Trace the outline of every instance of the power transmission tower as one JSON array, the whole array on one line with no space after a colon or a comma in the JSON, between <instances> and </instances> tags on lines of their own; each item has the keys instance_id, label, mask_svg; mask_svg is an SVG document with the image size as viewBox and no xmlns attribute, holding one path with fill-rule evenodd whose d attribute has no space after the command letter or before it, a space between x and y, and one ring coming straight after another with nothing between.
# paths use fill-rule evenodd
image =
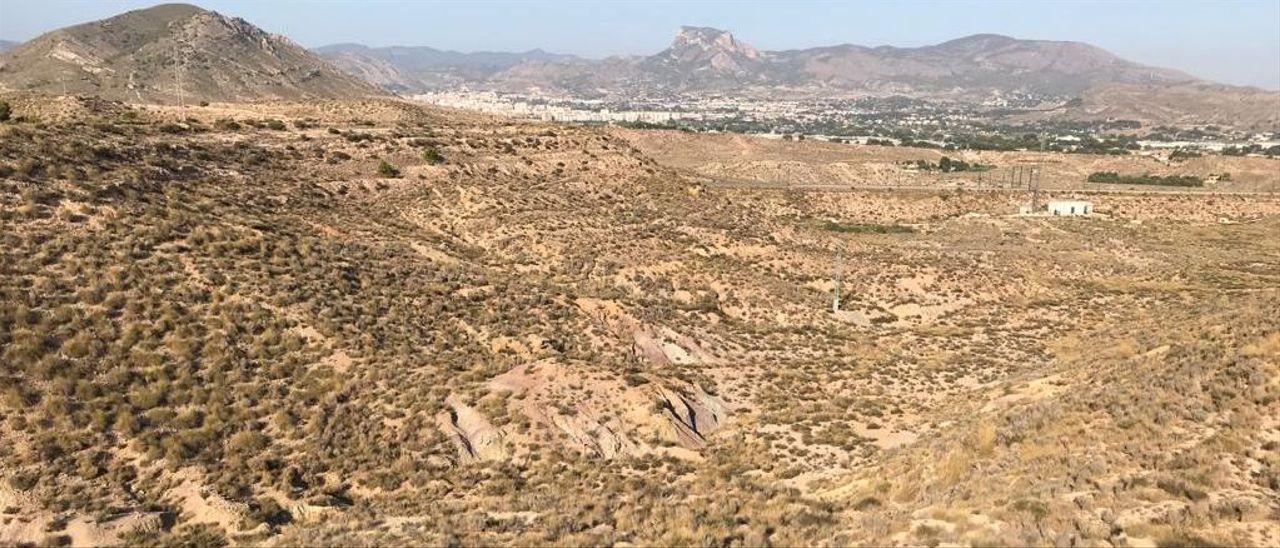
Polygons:
<instances>
[{"instance_id":1,"label":"power transmission tower","mask_svg":"<svg viewBox=\"0 0 1280 548\"><path fill-rule=\"evenodd\" d=\"M843 269L843 256L845 244L841 241L837 250L837 257L835 273L835 284L832 305L832 313L840 312L840 301L842 285Z\"/></svg>"}]
</instances>

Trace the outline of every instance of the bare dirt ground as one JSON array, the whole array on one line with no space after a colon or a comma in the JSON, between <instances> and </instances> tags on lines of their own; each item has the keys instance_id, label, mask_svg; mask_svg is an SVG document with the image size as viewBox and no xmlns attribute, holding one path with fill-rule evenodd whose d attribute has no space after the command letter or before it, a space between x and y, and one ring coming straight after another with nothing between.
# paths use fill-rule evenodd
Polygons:
<instances>
[{"instance_id":1,"label":"bare dirt ground","mask_svg":"<svg viewBox=\"0 0 1280 548\"><path fill-rule=\"evenodd\" d=\"M777 161L874 174L887 153L914 160L920 151L806 143L795 148L733 136L693 136L510 122L389 102L143 109L27 98L14 112L71 114L0 127L0 224L4 246L0 261L0 543L196 543L275 544L1082 545L1275 544L1280 538L1280 322L1280 202L1267 196L1111 195L1093 197L1100 215L1087 218L1017 217L1018 194L941 190L832 192L708 187L699 179L743 162ZM1230 165L1241 185L1262 184L1268 164ZM841 310L830 310L837 268L841 271Z\"/></svg>"}]
</instances>

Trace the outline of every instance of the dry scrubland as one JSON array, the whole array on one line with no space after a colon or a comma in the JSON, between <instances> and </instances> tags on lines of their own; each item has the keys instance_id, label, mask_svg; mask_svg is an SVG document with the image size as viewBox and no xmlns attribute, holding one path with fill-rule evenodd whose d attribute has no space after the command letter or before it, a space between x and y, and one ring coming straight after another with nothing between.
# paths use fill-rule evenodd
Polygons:
<instances>
[{"instance_id":1,"label":"dry scrubland","mask_svg":"<svg viewBox=\"0 0 1280 548\"><path fill-rule=\"evenodd\" d=\"M1166 190L1170 188L1113 184L1084 183L1093 172L1114 172L1126 175L1194 175L1207 181L1201 191L1236 192L1280 192L1280 158L1222 156L1213 154L1187 158L1171 158L1166 151L1155 156L1134 154L1119 156L1043 152L960 151L884 146L859 146L812 140L796 142L736 134L707 135L680 132L618 129L616 134L634 144L641 152L672 168L728 182L748 181L808 186L940 186L982 188L1001 183L1010 187L1010 170L1020 168L1025 189L1029 170L1035 166L1042 189ZM935 164L944 157L993 167L990 171L945 173L919 172L901 164L922 160ZM1223 174L1230 176L1220 181Z\"/></svg>"},{"instance_id":2,"label":"dry scrubland","mask_svg":"<svg viewBox=\"0 0 1280 548\"><path fill-rule=\"evenodd\" d=\"M0 543L250 544L958 544L1278 544L1280 533L1280 202L1266 197L1104 196L1095 219L1010 218L1017 197L983 193L810 193L705 188L651 158L689 168L687 150L736 140L506 122L385 102L144 109L90 101L11 96L19 121L0 125ZM769 145L744 149L764 161L805 160L818 148ZM843 246L844 310L830 313L831 275ZM1273 164L1230 168L1244 185L1276 172ZM884 151L842 147L850 156Z\"/></svg>"}]
</instances>

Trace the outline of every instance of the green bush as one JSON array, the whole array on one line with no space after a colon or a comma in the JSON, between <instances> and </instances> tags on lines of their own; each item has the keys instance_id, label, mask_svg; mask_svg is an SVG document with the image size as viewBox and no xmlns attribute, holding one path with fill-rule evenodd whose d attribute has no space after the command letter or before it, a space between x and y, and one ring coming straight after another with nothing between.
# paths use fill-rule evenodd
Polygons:
<instances>
[{"instance_id":1,"label":"green bush","mask_svg":"<svg viewBox=\"0 0 1280 548\"><path fill-rule=\"evenodd\" d=\"M382 159L377 169L377 174L382 177L391 178L395 178L400 176L400 172L398 168L385 160Z\"/></svg>"},{"instance_id":2,"label":"green bush","mask_svg":"<svg viewBox=\"0 0 1280 548\"><path fill-rule=\"evenodd\" d=\"M1205 183L1200 177L1188 175L1176 175L1162 176L1146 174L1140 175L1121 175L1115 172L1094 172L1088 176L1087 181L1093 183L1116 184L1148 185L1194 187L1202 187Z\"/></svg>"},{"instance_id":3,"label":"green bush","mask_svg":"<svg viewBox=\"0 0 1280 548\"><path fill-rule=\"evenodd\" d=\"M902 233L911 233L915 231L911 227L900 225L863 224L859 223L840 223L831 221L827 221L821 226L825 230L844 233L872 233L879 234Z\"/></svg>"},{"instance_id":4,"label":"green bush","mask_svg":"<svg viewBox=\"0 0 1280 548\"><path fill-rule=\"evenodd\" d=\"M430 147L423 151L423 158L429 165L437 165L443 163L444 159L439 150L434 147Z\"/></svg>"}]
</instances>

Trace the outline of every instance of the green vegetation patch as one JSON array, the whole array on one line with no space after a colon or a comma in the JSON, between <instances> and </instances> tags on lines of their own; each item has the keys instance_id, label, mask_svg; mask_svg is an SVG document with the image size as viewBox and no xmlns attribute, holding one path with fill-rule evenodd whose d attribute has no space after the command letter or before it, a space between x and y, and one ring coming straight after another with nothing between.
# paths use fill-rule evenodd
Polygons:
<instances>
[{"instance_id":1,"label":"green vegetation patch","mask_svg":"<svg viewBox=\"0 0 1280 548\"><path fill-rule=\"evenodd\" d=\"M1093 183L1122 184L1191 187L1204 187L1204 180L1200 177L1188 175L1175 175L1163 176L1146 174L1140 175L1122 175L1115 172L1094 172L1088 176L1087 181Z\"/></svg>"},{"instance_id":2,"label":"green vegetation patch","mask_svg":"<svg viewBox=\"0 0 1280 548\"><path fill-rule=\"evenodd\" d=\"M914 162L907 162L908 165L913 165L918 169L924 171L940 171L945 173L958 172L981 172L990 170L993 166L976 163L971 163L961 160L954 160L944 155L936 164L925 160L918 160Z\"/></svg>"},{"instance_id":3,"label":"green vegetation patch","mask_svg":"<svg viewBox=\"0 0 1280 548\"><path fill-rule=\"evenodd\" d=\"M898 233L915 233L914 229L908 226L900 225L865 224L863 223L841 223L833 221L826 221L821 225L824 230L845 233L895 234Z\"/></svg>"}]
</instances>

